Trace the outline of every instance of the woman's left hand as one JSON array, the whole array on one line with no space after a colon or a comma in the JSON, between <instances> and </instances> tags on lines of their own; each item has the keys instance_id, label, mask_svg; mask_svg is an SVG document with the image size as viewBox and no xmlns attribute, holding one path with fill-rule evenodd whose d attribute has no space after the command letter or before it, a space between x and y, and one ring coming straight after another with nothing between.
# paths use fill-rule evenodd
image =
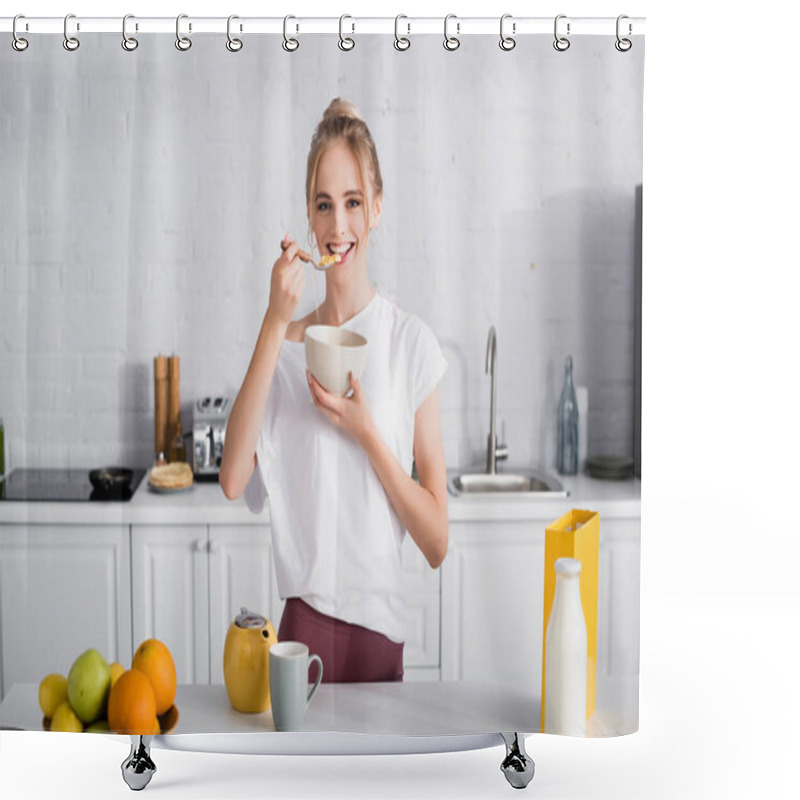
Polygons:
<instances>
[{"instance_id":1,"label":"woman's left hand","mask_svg":"<svg viewBox=\"0 0 800 800\"><path fill-rule=\"evenodd\" d=\"M313 402L333 424L350 434L363 446L374 425L370 409L366 398L358 380L350 373L350 383L353 393L346 397L340 397L325 390L307 369L306 374Z\"/></svg>"}]
</instances>

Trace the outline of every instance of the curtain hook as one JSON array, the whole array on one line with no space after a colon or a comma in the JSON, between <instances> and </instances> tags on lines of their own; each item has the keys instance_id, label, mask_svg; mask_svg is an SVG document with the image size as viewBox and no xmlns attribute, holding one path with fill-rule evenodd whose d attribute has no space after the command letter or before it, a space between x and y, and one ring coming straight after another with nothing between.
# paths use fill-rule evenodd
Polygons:
<instances>
[{"instance_id":1,"label":"curtain hook","mask_svg":"<svg viewBox=\"0 0 800 800\"><path fill-rule=\"evenodd\" d=\"M128 14L123 17L122 28L122 37L123 37L121 45L126 51L130 52L134 50L138 47L138 41L136 38L128 36L126 27L128 19L134 18L133 14Z\"/></svg>"},{"instance_id":2,"label":"curtain hook","mask_svg":"<svg viewBox=\"0 0 800 800\"><path fill-rule=\"evenodd\" d=\"M339 41L338 45L341 50L345 51L349 51L353 49L355 44L354 40L352 38L343 36L343 23L345 19L353 19L349 14L343 14L339 20ZM355 23L351 23L352 27L351 33L355 32Z\"/></svg>"},{"instance_id":3,"label":"curtain hook","mask_svg":"<svg viewBox=\"0 0 800 800\"><path fill-rule=\"evenodd\" d=\"M80 43L76 37L69 36L68 31L68 22L70 18L75 18L76 14L66 14L64 22L64 38L63 47L69 51L74 51L79 47Z\"/></svg>"},{"instance_id":4,"label":"curtain hook","mask_svg":"<svg viewBox=\"0 0 800 800\"><path fill-rule=\"evenodd\" d=\"M450 19L456 19L456 14L449 14L445 17L444 24L444 39L443 46L449 51L454 51L458 49L460 45L460 41L457 36L453 37L449 36L448 31L448 24ZM456 34L460 33L460 23L456 22Z\"/></svg>"},{"instance_id":5,"label":"curtain hook","mask_svg":"<svg viewBox=\"0 0 800 800\"><path fill-rule=\"evenodd\" d=\"M12 31L13 37L12 42L12 46L17 52L21 52L27 49L29 43L26 39L19 36L17 32L17 20L26 18L23 15L19 14L14 17L12 25Z\"/></svg>"},{"instance_id":6,"label":"curtain hook","mask_svg":"<svg viewBox=\"0 0 800 800\"><path fill-rule=\"evenodd\" d=\"M616 25L616 37L615 48L621 52L626 52L631 49L632 43L630 39L626 38L621 38L620 33L621 26L620 25L622 19L629 19L627 15L621 15L617 18ZM628 34L632 34L632 25L628 22Z\"/></svg>"},{"instance_id":7,"label":"curtain hook","mask_svg":"<svg viewBox=\"0 0 800 800\"><path fill-rule=\"evenodd\" d=\"M503 14L500 20L500 40L499 45L502 50L507 51L513 50L516 44L515 39L511 36L506 36L504 33L504 24L506 19L512 18L512 14ZM512 22L512 33L516 33L516 24Z\"/></svg>"},{"instance_id":8,"label":"curtain hook","mask_svg":"<svg viewBox=\"0 0 800 800\"><path fill-rule=\"evenodd\" d=\"M295 38L288 37L287 28L288 21L296 19L297 18L291 15L287 15L284 19L283 30L283 38L284 40L282 44L283 49L289 52L293 52L299 48L299 41ZM299 25L295 29L299 31Z\"/></svg>"},{"instance_id":9,"label":"curtain hook","mask_svg":"<svg viewBox=\"0 0 800 800\"><path fill-rule=\"evenodd\" d=\"M232 15L228 17L227 26L227 38L226 47L231 52L237 52L241 50L243 46L243 43L241 39L232 37L231 30L231 21L240 18L236 15Z\"/></svg>"},{"instance_id":10,"label":"curtain hook","mask_svg":"<svg viewBox=\"0 0 800 800\"><path fill-rule=\"evenodd\" d=\"M410 39L408 38L399 36L399 19L407 19L406 15L402 14L395 17L395 38L394 47L399 51L404 51L409 49L411 45ZM410 23L407 23L408 32L410 35Z\"/></svg>"},{"instance_id":11,"label":"curtain hook","mask_svg":"<svg viewBox=\"0 0 800 800\"><path fill-rule=\"evenodd\" d=\"M555 39L553 47L560 52L566 51L570 46L570 40L564 37L559 36L558 27L559 20L568 18L564 14L560 14L555 17L554 28L554 33ZM570 33L570 23L567 21L566 32L568 36Z\"/></svg>"},{"instance_id":12,"label":"curtain hook","mask_svg":"<svg viewBox=\"0 0 800 800\"><path fill-rule=\"evenodd\" d=\"M180 23L181 19L188 18L188 14L179 14L176 20L176 48L182 51L187 51L192 46L192 42L190 38L182 36L180 32ZM188 29L191 31L191 24Z\"/></svg>"}]
</instances>

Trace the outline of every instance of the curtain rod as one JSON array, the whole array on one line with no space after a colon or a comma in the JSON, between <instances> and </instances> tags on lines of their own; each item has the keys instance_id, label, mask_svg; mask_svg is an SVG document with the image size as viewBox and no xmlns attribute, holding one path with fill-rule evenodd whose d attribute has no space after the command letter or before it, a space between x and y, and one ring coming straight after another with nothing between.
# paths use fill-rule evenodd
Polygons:
<instances>
[{"instance_id":1,"label":"curtain rod","mask_svg":"<svg viewBox=\"0 0 800 800\"><path fill-rule=\"evenodd\" d=\"M268 18L246 17L233 17L230 23L232 32L239 34L285 34L295 35L312 34L397 34L412 37L416 34L445 34L445 17L353 17L345 14L341 19L337 17L272 17ZM557 24L560 35L613 35L619 32L624 36L644 34L645 18L622 16L621 22L616 18L581 18L564 15L553 17L515 17L504 14L503 33L507 36L534 34L553 34ZM122 33L122 17L83 17L69 14L68 21L60 17L28 17L20 14L16 26L16 34L37 33L65 33L65 24L71 36L77 33ZM501 17L460 17L450 14L447 25L448 35L500 34ZM181 14L180 27L182 35L205 33L227 34L229 23L228 17L199 17ZM169 17L138 17L131 15L127 18L126 29L128 33L176 33L177 19ZM0 21L0 32L11 33L14 29L14 17L2 17Z\"/></svg>"}]
</instances>

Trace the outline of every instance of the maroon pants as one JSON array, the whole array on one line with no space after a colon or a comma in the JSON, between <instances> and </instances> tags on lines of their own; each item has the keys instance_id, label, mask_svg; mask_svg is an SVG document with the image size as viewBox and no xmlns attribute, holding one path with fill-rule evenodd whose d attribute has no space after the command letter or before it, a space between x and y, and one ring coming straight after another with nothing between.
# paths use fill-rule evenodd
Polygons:
<instances>
[{"instance_id":1,"label":"maroon pants","mask_svg":"<svg viewBox=\"0 0 800 800\"><path fill-rule=\"evenodd\" d=\"M279 641L298 641L308 645L310 654L319 654L323 664L323 682L403 681L403 643L395 643L384 635L361 626L350 624L319 612L299 598L289 598L286 603L277 634ZM308 675L311 682L316 679L317 667L313 664Z\"/></svg>"}]
</instances>

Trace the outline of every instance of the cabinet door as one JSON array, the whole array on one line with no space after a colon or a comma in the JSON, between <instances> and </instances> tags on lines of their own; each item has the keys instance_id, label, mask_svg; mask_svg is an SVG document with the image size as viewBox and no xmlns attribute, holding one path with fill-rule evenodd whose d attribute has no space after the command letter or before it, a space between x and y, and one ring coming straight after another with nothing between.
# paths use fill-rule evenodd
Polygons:
<instances>
[{"instance_id":1,"label":"cabinet door","mask_svg":"<svg viewBox=\"0 0 800 800\"><path fill-rule=\"evenodd\" d=\"M451 523L451 547L442 569L442 678L446 680L525 681L540 687L542 670L544 539L545 522L491 522ZM621 678L637 674L639 662L640 554L640 519L601 518L600 531L598 606L598 677Z\"/></svg>"},{"instance_id":2,"label":"cabinet door","mask_svg":"<svg viewBox=\"0 0 800 800\"><path fill-rule=\"evenodd\" d=\"M639 669L640 625L640 519L611 519L601 521L600 574L598 617L598 672L607 676L614 677L638 675Z\"/></svg>"},{"instance_id":3,"label":"cabinet door","mask_svg":"<svg viewBox=\"0 0 800 800\"><path fill-rule=\"evenodd\" d=\"M451 523L451 547L442 567L442 679L541 685L544 548L543 524L534 522L487 522Z\"/></svg>"},{"instance_id":4,"label":"cabinet door","mask_svg":"<svg viewBox=\"0 0 800 800\"><path fill-rule=\"evenodd\" d=\"M228 628L243 606L269 618L277 630L280 616L272 617L273 572L270 535L268 526L209 526L210 630L210 683L224 683L223 662L224 643Z\"/></svg>"},{"instance_id":5,"label":"cabinet door","mask_svg":"<svg viewBox=\"0 0 800 800\"><path fill-rule=\"evenodd\" d=\"M407 535L403 541L402 558L406 598L407 618L406 638L404 648L404 680L438 680L440 676L440 569L432 570L413 539Z\"/></svg>"},{"instance_id":6,"label":"cabinet door","mask_svg":"<svg viewBox=\"0 0 800 800\"><path fill-rule=\"evenodd\" d=\"M168 526L132 526L133 632L134 648L151 636L160 640L169 647L174 659L179 683L209 683L209 611L208 532L206 526L185 526L172 525Z\"/></svg>"},{"instance_id":7,"label":"cabinet door","mask_svg":"<svg viewBox=\"0 0 800 800\"><path fill-rule=\"evenodd\" d=\"M2 635L2 691L3 697L15 682L38 682L49 672L67 674L75 658L90 647L97 649L108 661L131 662L131 630L129 530L127 526L1 525L0 530L0 631Z\"/></svg>"}]
</instances>

